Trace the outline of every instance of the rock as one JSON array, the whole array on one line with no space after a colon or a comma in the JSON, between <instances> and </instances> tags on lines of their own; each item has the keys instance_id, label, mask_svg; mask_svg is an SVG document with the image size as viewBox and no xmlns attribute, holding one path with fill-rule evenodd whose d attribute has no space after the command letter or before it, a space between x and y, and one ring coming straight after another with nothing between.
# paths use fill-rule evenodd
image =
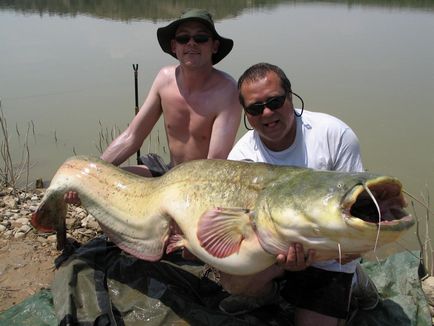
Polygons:
<instances>
[{"instance_id":1,"label":"rock","mask_svg":"<svg viewBox=\"0 0 434 326\"><path fill-rule=\"evenodd\" d=\"M16 232L14 236L14 238L19 239L24 238L26 234L22 232Z\"/></svg>"},{"instance_id":2,"label":"rock","mask_svg":"<svg viewBox=\"0 0 434 326\"><path fill-rule=\"evenodd\" d=\"M18 201L15 197L10 195L7 195L3 197L3 203L4 203L6 207L14 209L17 207L18 207Z\"/></svg>"},{"instance_id":3,"label":"rock","mask_svg":"<svg viewBox=\"0 0 434 326\"><path fill-rule=\"evenodd\" d=\"M10 215L10 220L13 221L14 221L21 217L21 215L17 213L14 213L11 217Z\"/></svg>"},{"instance_id":4,"label":"rock","mask_svg":"<svg viewBox=\"0 0 434 326\"><path fill-rule=\"evenodd\" d=\"M428 302L430 306L434 307L434 276L431 276L422 281L422 288L424 292Z\"/></svg>"},{"instance_id":5,"label":"rock","mask_svg":"<svg viewBox=\"0 0 434 326\"><path fill-rule=\"evenodd\" d=\"M39 236L35 239L42 244L45 244L47 241L47 239L41 236Z\"/></svg>"},{"instance_id":6,"label":"rock","mask_svg":"<svg viewBox=\"0 0 434 326\"><path fill-rule=\"evenodd\" d=\"M93 230L98 230L99 228L99 223L96 221L89 221L88 224L88 228L89 228Z\"/></svg>"},{"instance_id":7,"label":"rock","mask_svg":"<svg viewBox=\"0 0 434 326\"><path fill-rule=\"evenodd\" d=\"M22 232L27 233L33 228L30 225L26 224L24 225L23 225L19 228L19 232Z\"/></svg>"},{"instance_id":8,"label":"rock","mask_svg":"<svg viewBox=\"0 0 434 326\"><path fill-rule=\"evenodd\" d=\"M18 223L23 225L28 224L29 224L29 219L25 217L20 217L16 219L15 218L15 223Z\"/></svg>"},{"instance_id":9,"label":"rock","mask_svg":"<svg viewBox=\"0 0 434 326\"><path fill-rule=\"evenodd\" d=\"M76 220L75 218L66 218L65 222L67 227L67 229L69 229L73 228L74 224L75 226Z\"/></svg>"},{"instance_id":10,"label":"rock","mask_svg":"<svg viewBox=\"0 0 434 326\"><path fill-rule=\"evenodd\" d=\"M57 239L55 234L50 234L36 233L31 232L33 228L30 224L32 213L35 212L45 192L45 189L35 189L31 192L17 192L12 189L3 189L0 198L0 239L9 239L13 237L19 239L26 237L32 237L31 239L35 240L35 246L50 247L56 248ZM94 217L87 212L84 208L68 205L66 221L67 231L68 236L73 238L77 241L83 243L88 241L97 235L102 233L100 226Z\"/></svg>"},{"instance_id":11,"label":"rock","mask_svg":"<svg viewBox=\"0 0 434 326\"><path fill-rule=\"evenodd\" d=\"M57 242L57 238L55 234L53 235L51 235L47 237L47 242L51 243L55 243Z\"/></svg>"},{"instance_id":12,"label":"rock","mask_svg":"<svg viewBox=\"0 0 434 326\"><path fill-rule=\"evenodd\" d=\"M4 218L8 219L15 214L11 213L13 212L7 211L3 213L3 218L6 219Z\"/></svg>"},{"instance_id":13,"label":"rock","mask_svg":"<svg viewBox=\"0 0 434 326\"><path fill-rule=\"evenodd\" d=\"M88 213L87 215L87 212L83 211L79 211L81 212L78 212L77 216L79 219L83 219L87 217Z\"/></svg>"},{"instance_id":14,"label":"rock","mask_svg":"<svg viewBox=\"0 0 434 326\"><path fill-rule=\"evenodd\" d=\"M10 238L8 237L12 236L12 230L8 230L6 231L2 234L6 237L4 238Z\"/></svg>"},{"instance_id":15,"label":"rock","mask_svg":"<svg viewBox=\"0 0 434 326\"><path fill-rule=\"evenodd\" d=\"M32 206L28 206L30 207L28 208L30 212L35 212L37 210L38 206L39 205L30 205Z\"/></svg>"}]
</instances>

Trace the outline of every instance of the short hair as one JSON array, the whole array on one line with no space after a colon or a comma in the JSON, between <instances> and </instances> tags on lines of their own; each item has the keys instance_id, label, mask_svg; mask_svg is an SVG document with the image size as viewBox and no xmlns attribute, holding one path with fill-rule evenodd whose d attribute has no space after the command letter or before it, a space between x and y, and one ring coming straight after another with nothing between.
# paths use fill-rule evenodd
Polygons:
<instances>
[{"instance_id":1,"label":"short hair","mask_svg":"<svg viewBox=\"0 0 434 326\"><path fill-rule=\"evenodd\" d=\"M241 86L247 81L252 82L265 77L269 72L273 72L280 78L281 82L281 87L283 88L286 95L290 95L292 92L291 88L291 84L289 80L281 68L278 67L278 66L267 63L260 63L253 65L246 70L240 77L238 81L239 99L240 103L244 108L244 99L241 93Z\"/></svg>"}]
</instances>

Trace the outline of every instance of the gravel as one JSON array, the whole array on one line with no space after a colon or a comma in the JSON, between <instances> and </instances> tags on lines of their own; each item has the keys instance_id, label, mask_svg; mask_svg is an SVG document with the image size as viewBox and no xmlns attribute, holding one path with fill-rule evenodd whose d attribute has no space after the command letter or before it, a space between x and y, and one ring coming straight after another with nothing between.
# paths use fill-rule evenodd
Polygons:
<instances>
[{"instance_id":1,"label":"gravel","mask_svg":"<svg viewBox=\"0 0 434 326\"><path fill-rule=\"evenodd\" d=\"M32 214L37 208L45 192L45 189L36 189L29 192L21 191L14 194L13 188L5 188L0 193L0 238L7 239L14 239L34 238L41 244L56 246L56 238L55 233L41 233L34 229L31 223ZM81 243L87 242L89 240L102 233L98 223L92 215L88 214L86 210L80 207L76 207L72 205L68 205L66 220L67 230L67 237L74 239Z\"/></svg>"}]
</instances>

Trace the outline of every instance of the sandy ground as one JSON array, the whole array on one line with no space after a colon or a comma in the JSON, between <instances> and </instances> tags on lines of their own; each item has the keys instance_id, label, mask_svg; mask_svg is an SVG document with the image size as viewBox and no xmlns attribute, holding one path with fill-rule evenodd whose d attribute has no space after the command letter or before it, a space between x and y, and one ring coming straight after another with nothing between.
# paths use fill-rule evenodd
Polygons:
<instances>
[{"instance_id":1,"label":"sandy ground","mask_svg":"<svg viewBox=\"0 0 434 326\"><path fill-rule=\"evenodd\" d=\"M3 311L20 302L44 288L49 287L54 277L54 260L60 253L55 249L51 243L42 243L38 241L36 236L29 233L26 239L0 239L0 311Z\"/></svg>"}]
</instances>

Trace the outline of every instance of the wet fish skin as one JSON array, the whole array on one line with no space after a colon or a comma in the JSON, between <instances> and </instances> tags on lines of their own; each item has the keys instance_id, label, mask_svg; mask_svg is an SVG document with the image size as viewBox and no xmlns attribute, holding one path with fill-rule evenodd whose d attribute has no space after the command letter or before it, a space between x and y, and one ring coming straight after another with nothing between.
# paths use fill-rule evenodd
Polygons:
<instances>
[{"instance_id":1,"label":"wet fish skin","mask_svg":"<svg viewBox=\"0 0 434 326\"><path fill-rule=\"evenodd\" d=\"M63 199L64 193L71 190L78 192L83 205L99 222L104 232L122 249L139 258L152 261L159 260L165 251L170 252L184 246L201 260L227 273L240 275L256 273L273 264L278 253L286 253L291 242L301 242L305 249L315 248L319 260L334 259L340 256L359 254L372 250L377 235L378 225L372 216L373 206L364 192L363 184L385 198L378 200L389 220L381 222L378 246L397 240L415 221L403 209L404 203L400 182L395 178L364 173L349 173L322 171L291 167L280 167L262 163L251 163L220 160L198 160L179 165L161 177L155 178L144 178L127 172L99 159L84 156L70 158L58 169L38 209L33 215L32 223L36 228L44 231L61 229L65 219L66 205ZM370 218L369 222L351 215L351 206L357 201L353 211ZM178 228L182 234L173 234ZM397 213L396 219L390 211Z\"/></svg>"}]
</instances>

